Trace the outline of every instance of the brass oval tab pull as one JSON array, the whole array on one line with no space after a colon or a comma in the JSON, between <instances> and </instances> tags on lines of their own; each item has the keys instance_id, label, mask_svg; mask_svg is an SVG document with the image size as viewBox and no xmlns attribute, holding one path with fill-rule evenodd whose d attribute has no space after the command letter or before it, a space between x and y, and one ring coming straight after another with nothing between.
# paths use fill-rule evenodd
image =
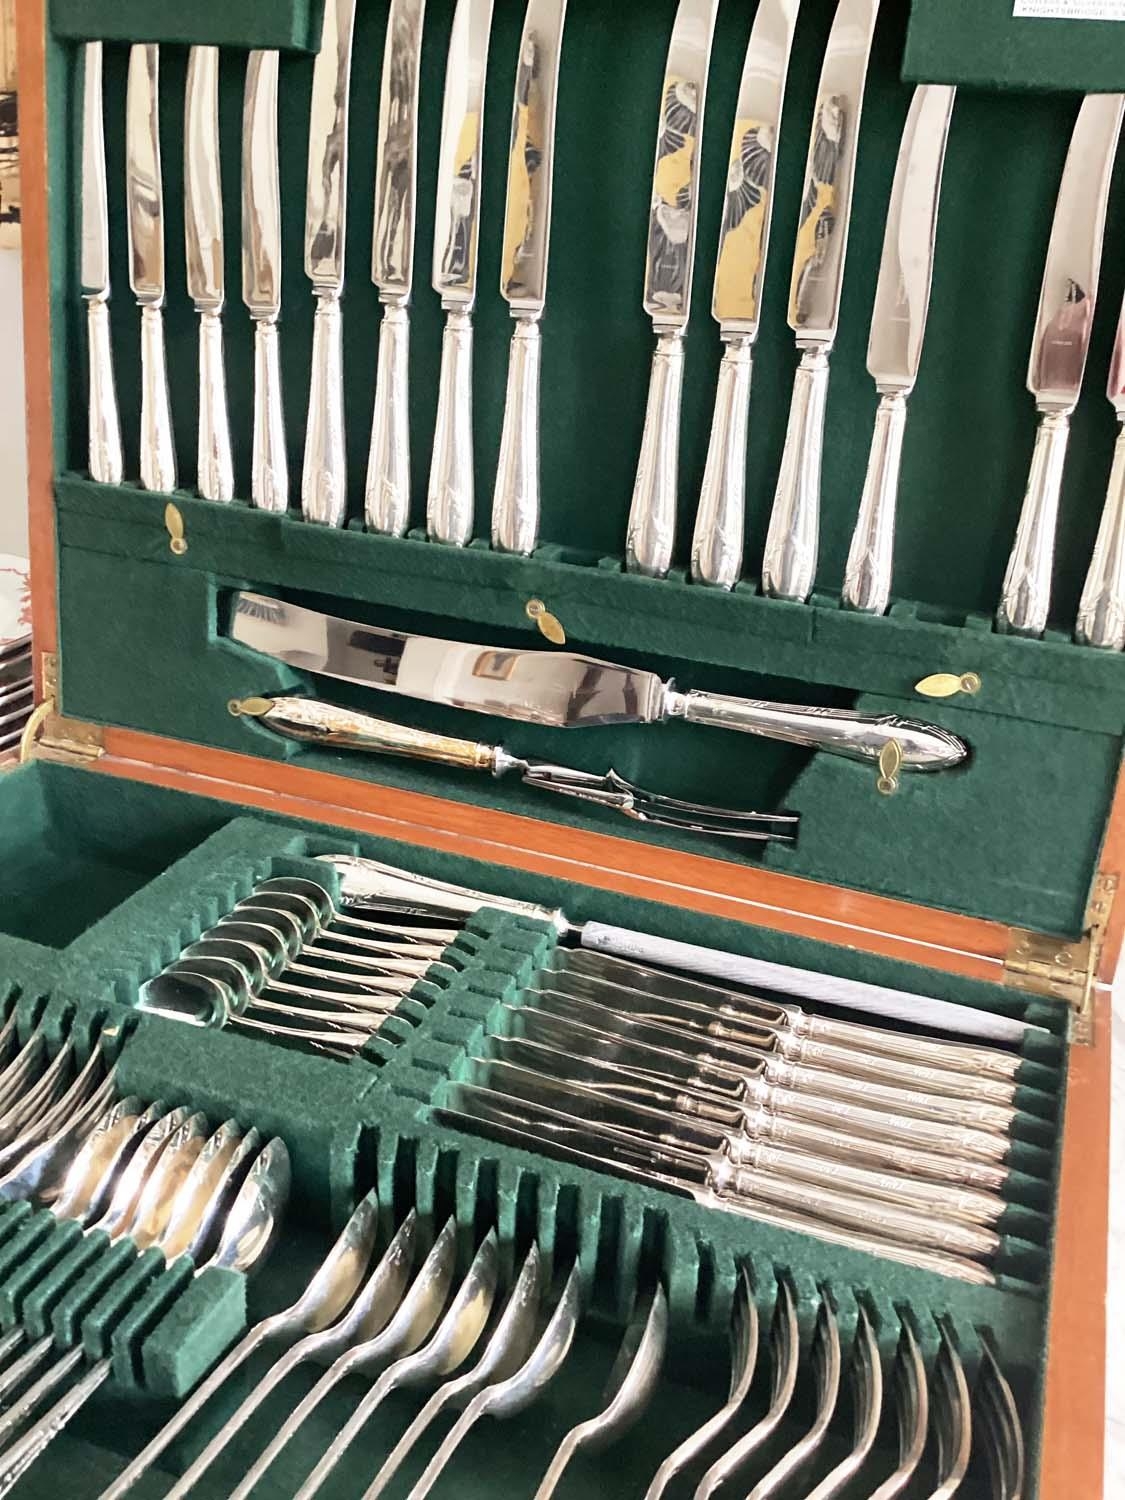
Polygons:
<instances>
[{"instance_id":1,"label":"brass oval tab pull","mask_svg":"<svg viewBox=\"0 0 1125 1500\"><path fill-rule=\"evenodd\" d=\"M170 502L166 504L164 515L164 523L170 538L170 549L175 556L182 556L188 551L188 545L185 535L185 528L182 514L174 503Z\"/></svg>"},{"instance_id":2,"label":"brass oval tab pull","mask_svg":"<svg viewBox=\"0 0 1125 1500\"><path fill-rule=\"evenodd\" d=\"M963 674L939 673L927 676L915 685L915 691L929 698L948 698L960 694L975 695L980 692L982 684L981 676L974 672L968 672Z\"/></svg>"},{"instance_id":3,"label":"brass oval tab pull","mask_svg":"<svg viewBox=\"0 0 1125 1500\"><path fill-rule=\"evenodd\" d=\"M252 717L259 718L265 716L270 710L272 706L272 700L262 697L250 697L243 699L231 699L228 703L228 710L233 717Z\"/></svg>"},{"instance_id":4,"label":"brass oval tab pull","mask_svg":"<svg viewBox=\"0 0 1125 1500\"><path fill-rule=\"evenodd\" d=\"M879 756L879 774L876 785L879 793L886 796L894 795L899 788L899 775L903 762L903 752L899 741L891 739L884 747Z\"/></svg>"},{"instance_id":5,"label":"brass oval tab pull","mask_svg":"<svg viewBox=\"0 0 1125 1500\"><path fill-rule=\"evenodd\" d=\"M529 600L524 608L528 618L535 622L541 634L555 645L565 645L567 639L565 630L561 622L547 607L542 599L534 598Z\"/></svg>"}]
</instances>

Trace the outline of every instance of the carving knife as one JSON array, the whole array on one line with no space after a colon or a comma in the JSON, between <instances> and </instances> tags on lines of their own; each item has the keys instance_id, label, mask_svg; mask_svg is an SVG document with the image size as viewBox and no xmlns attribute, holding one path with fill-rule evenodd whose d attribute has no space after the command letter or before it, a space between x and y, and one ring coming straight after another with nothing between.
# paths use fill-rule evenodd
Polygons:
<instances>
[{"instance_id":1,"label":"carving knife","mask_svg":"<svg viewBox=\"0 0 1125 1500\"><path fill-rule=\"evenodd\" d=\"M1028 389L1035 398L1040 420L1018 529L1005 574L996 622L1001 631L1032 637L1041 636L1048 622L1057 514L1069 433L1069 420L1080 395L1094 316L1109 188L1120 129L1125 95L1088 95L1080 109L1073 132L1056 205L1029 364Z\"/></svg>"},{"instance_id":2,"label":"carving knife","mask_svg":"<svg viewBox=\"0 0 1125 1500\"><path fill-rule=\"evenodd\" d=\"M815 103L793 266L788 320L802 357L795 378L786 439L763 558L762 587L771 596L804 603L813 587L818 557L821 462L830 355L836 336L851 214L855 164L868 64L880 0L840 0L828 41Z\"/></svg>"},{"instance_id":3,"label":"carving knife","mask_svg":"<svg viewBox=\"0 0 1125 1500\"><path fill-rule=\"evenodd\" d=\"M305 267L316 301L310 391L302 480L302 508L306 521L341 528L347 516L346 461L343 398L342 311L346 214L348 112L355 0L326 0L321 47L314 66L309 135L305 236Z\"/></svg>"},{"instance_id":4,"label":"carving knife","mask_svg":"<svg viewBox=\"0 0 1125 1500\"><path fill-rule=\"evenodd\" d=\"M734 127L712 306L724 346L710 441L692 547L691 575L694 581L730 590L738 580L743 554L747 433L753 350L757 338L774 199L774 181L786 79L800 0L763 0L757 10L747 50Z\"/></svg>"},{"instance_id":5,"label":"carving knife","mask_svg":"<svg viewBox=\"0 0 1125 1500\"><path fill-rule=\"evenodd\" d=\"M230 436L225 383L221 315L224 303L223 224L219 152L218 99L219 52L216 46L197 46L190 48L185 92L184 149L185 202L185 233L187 288L199 317L199 411L197 469L197 485L204 499L230 501L234 491Z\"/></svg>"},{"instance_id":6,"label":"carving knife","mask_svg":"<svg viewBox=\"0 0 1125 1500\"><path fill-rule=\"evenodd\" d=\"M963 741L938 726L896 716L774 704L696 691L680 692L654 673L565 652L497 648L407 634L333 617L273 598L244 591L235 594L230 638L301 670L423 700L558 728L682 719L698 724L742 731L875 764L892 740L899 745L904 770L942 770L961 763L968 753Z\"/></svg>"},{"instance_id":7,"label":"carving knife","mask_svg":"<svg viewBox=\"0 0 1125 1500\"><path fill-rule=\"evenodd\" d=\"M842 602L851 609L877 614L886 612L890 597L898 484L908 399L916 381L929 307L942 176L955 90L946 85L922 85L916 89L903 133L891 195L867 353L867 366L880 397L864 487L846 568Z\"/></svg>"},{"instance_id":8,"label":"carving knife","mask_svg":"<svg viewBox=\"0 0 1125 1500\"><path fill-rule=\"evenodd\" d=\"M494 0L458 0L449 43L445 84L434 239L432 282L447 315L442 347L437 415L427 497L427 529L432 539L463 547L472 537L475 501L472 417L473 311L476 297L482 132L487 60Z\"/></svg>"},{"instance_id":9,"label":"carving knife","mask_svg":"<svg viewBox=\"0 0 1125 1500\"><path fill-rule=\"evenodd\" d=\"M566 0L528 0L515 85L500 288L516 323L511 342L505 413L492 511L492 544L498 549L529 556L537 544L540 512L539 411L541 340L539 324L545 305L551 213L556 103Z\"/></svg>"},{"instance_id":10,"label":"carving knife","mask_svg":"<svg viewBox=\"0 0 1125 1500\"><path fill-rule=\"evenodd\" d=\"M242 296L254 325L254 387L251 498L255 507L282 513L288 508L289 480L282 401L278 326L282 267L277 117L278 51L258 50L249 53L245 84L242 144Z\"/></svg>"},{"instance_id":11,"label":"carving knife","mask_svg":"<svg viewBox=\"0 0 1125 1500\"><path fill-rule=\"evenodd\" d=\"M80 280L87 311L89 394L88 461L91 477L101 483L119 484L123 476L122 443L112 358L108 304L110 295L109 244L102 82L103 43L95 41L85 44L84 53Z\"/></svg>"},{"instance_id":12,"label":"carving knife","mask_svg":"<svg viewBox=\"0 0 1125 1500\"><path fill-rule=\"evenodd\" d=\"M145 489L169 492L176 488L176 468L168 388L162 311L165 295L163 208L158 102L159 48L153 44L135 44L130 50L126 111L126 185L131 287L141 310L142 399L140 447L140 480Z\"/></svg>"},{"instance_id":13,"label":"carving knife","mask_svg":"<svg viewBox=\"0 0 1125 1500\"><path fill-rule=\"evenodd\" d=\"M1119 651L1125 647L1125 307L1124 303L1119 320L1107 385L1107 396L1117 415L1119 429L1105 503L1093 554L1081 598L1075 634L1079 643Z\"/></svg>"},{"instance_id":14,"label":"carving knife","mask_svg":"<svg viewBox=\"0 0 1125 1500\"><path fill-rule=\"evenodd\" d=\"M392 0L386 30L379 110L372 261L372 278L383 306L370 448L365 490L365 518L369 530L400 537L408 528L410 507L410 450L408 408L409 304L412 291L417 174L417 132L419 77L425 0Z\"/></svg>"},{"instance_id":15,"label":"carving knife","mask_svg":"<svg viewBox=\"0 0 1125 1500\"><path fill-rule=\"evenodd\" d=\"M684 345L690 310L698 203L698 189L706 88L718 0L680 0L666 62L648 231L644 307L653 322L657 343L652 366L644 430L627 528L626 565L630 571L656 577L665 576L671 563L674 542Z\"/></svg>"}]
</instances>

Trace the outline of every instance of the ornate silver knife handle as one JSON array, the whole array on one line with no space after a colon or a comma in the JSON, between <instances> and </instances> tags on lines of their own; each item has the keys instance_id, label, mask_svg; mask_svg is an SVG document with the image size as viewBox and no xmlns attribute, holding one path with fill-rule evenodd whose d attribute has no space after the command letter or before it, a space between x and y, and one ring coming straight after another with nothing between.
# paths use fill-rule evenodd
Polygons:
<instances>
[{"instance_id":1,"label":"ornate silver knife handle","mask_svg":"<svg viewBox=\"0 0 1125 1500\"><path fill-rule=\"evenodd\" d=\"M92 478L101 483L120 484L123 476L123 459L121 433L112 360L108 302L103 298L89 298L87 304L89 395L88 464Z\"/></svg>"},{"instance_id":2,"label":"ornate silver knife handle","mask_svg":"<svg viewBox=\"0 0 1125 1500\"><path fill-rule=\"evenodd\" d=\"M385 304L380 329L377 376L370 448L365 490L365 516L368 529L386 535L403 536L408 528L410 515L409 354L409 309L403 304Z\"/></svg>"},{"instance_id":3,"label":"ornate silver knife handle","mask_svg":"<svg viewBox=\"0 0 1125 1500\"><path fill-rule=\"evenodd\" d=\"M146 304L141 307L142 399L141 418L140 469L142 486L149 490L172 492L176 487L176 468L167 376L162 309L157 305Z\"/></svg>"},{"instance_id":4,"label":"ornate silver knife handle","mask_svg":"<svg viewBox=\"0 0 1125 1500\"><path fill-rule=\"evenodd\" d=\"M963 740L936 725L891 714L873 715L854 711L777 704L697 691L682 692L666 691L666 716L704 725L750 733L876 765L892 740L902 749L902 770L933 771L948 769L965 761L969 749Z\"/></svg>"},{"instance_id":5,"label":"ornate silver knife handle","mask_svg":"<svg viewBox=\"0 0 1125 1500\"><path fill-rule=\"evenodd\" d=\"M233 470L225 382L222 324L218 313L201 313L199 321L199 418L197 460L197 483L202 497L214 501L230 501L234 492Z\"/></svg>"},{"instance_id":6,"label":"ornate silver knife handle","mask_svg":"<svg viewBox=\"0 0 1125 1500\"><path fill-rule=\"evenodd\" d=\"M684 362L684 336L676 330L660 333L653 359L644 429L627 530L626 563L628 571L652 577L665 577L672 562L675 531L679 449L679 434Z\"/></svg>"},{"instance_id":7,"label":"ornate silver knife handle","mask_svg":"<svg viewBox=\"0 0 1125 1500\"><path fill-rule=\"evenodd\" d=\"M1076 637L1079 643L1120 652L1125 646L1125 425L1118 434L1104 507L1090 566L1082 593L1076 628Z\"/></svg>"},{"instance_id":8,"label":"ornate silver knife handle","mask_svg":"<svg viewBox=\"0 0 1125 1500\"><path fill-rule=\"evenodd\" d=\"M906 396L900 392L884 392L881 397L877 411L866 476L856 525L849 550L842 596L844 605L853 610L882 615L887 611L891 592L897 499L903 442L907 415Z\"/></svg>"},{"instance_id":9,"label":"ornate silver knife handle","mask_svg":"<svg viewBox=\"0 0 1125 1500\"><path fill-rule=\"evenodd\" d=\"M289 482L281 388L279 331L276 319L261 318L255 321L255 355L251 497L256 507L273 512L284 512L288 509Z\"/></svg>"},{"instance_id":10,"label":"ornate silver knife handle","mask_svg":"<svg viewBox=\"0 0 1125 1500\"><path fill-rule=\"evenodd\" d=\"M753 355L753 339L735 336L727 339L719 373L715 409L692 546L691 577L696 582L726 589L733 588L741 573L744 538L746 456Z\"/></svg>"},{"instance_id":11,"label":"ornate silver knife handle","mask_svg":"<svg viewBox=\"0 0 1125 1500\"><path fill-rule=\"evenodd\" d=\"M505 410L492 514L492 545L498 550L529 556L538 542L540 506L539 419L541 352L542 342L538 319L522 318L517 320L511 341Z\"/></svg>"},{"instance_id":12,"label":"ornate silver knife handle","mask_svg":"<svg viewBox=\"0 0 1125 1500\"><path fill-rule=\"evenodd\" d=\"M314 325L310 397L302 479L302 506L305 519L313 523L340 528L346 521L346 458L343 401L342 314L338 295L318 295Z\"/></svg>"},{"instance_id":13,"label":"ornate silver knife handle","mask_svg":"<svg viewBox=\"0 0 1125 1500\"><path fill-rule=\"evenodd\" d=\"M1040 419L1025 497L1014 546L1005 573L996 624L1001 631L1031 637L1041 637L1048 622L1058 507L1069 436L1069 412L1048 412Z\"/></svg>"},{"instance_id":14,"label":"ornate silver knife handle","mask_svg":"<svg viewBox=\"0 0 1125 1500\"><path fill-rule=\"evenodd\" d=\"M427 530L433 540L462 547L472 539L475 502L473 458L472 403L473 331L469 313L450 311L443 335L437 418L427 498Z\"/></svg>"},{"instance_id":15,"label":"ornate silver knife handle","mask_svg":"<svg viewBox=\"0 0 1125 1500\"><path fill-rule=\"evenodd\" d=\"M805 349L795 377L786 438L763 558L762 589L770 597L805 603L814 585L818 558L822 447L829 375L829 351L823 345Z\"/></svg>"}]
</instances>

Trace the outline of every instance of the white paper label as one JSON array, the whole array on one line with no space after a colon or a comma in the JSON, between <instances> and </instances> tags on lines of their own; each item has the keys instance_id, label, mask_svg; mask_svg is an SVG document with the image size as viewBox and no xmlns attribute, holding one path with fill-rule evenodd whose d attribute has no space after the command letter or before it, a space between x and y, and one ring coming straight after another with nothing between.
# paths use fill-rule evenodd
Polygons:
<instances>
[{"instance_id":1,"label":"white paper label","mask_svg":"<svg viewBox=\"0 0 1125 1500\"><path fill-rule=\"evenodd\" d=\"M1125 0L1015 0L1013 15L1017 18L1024 17L1028 18L1112 21L1125 21Z\"/></svg>"}]
</instances>

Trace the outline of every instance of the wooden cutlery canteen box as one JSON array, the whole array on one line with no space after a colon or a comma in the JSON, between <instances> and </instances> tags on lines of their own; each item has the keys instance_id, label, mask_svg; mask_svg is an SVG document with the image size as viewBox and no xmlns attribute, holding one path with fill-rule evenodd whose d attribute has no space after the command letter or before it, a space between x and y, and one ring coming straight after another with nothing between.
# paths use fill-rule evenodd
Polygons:
<instances>
[{"instance_id":1,"label":"wooden cutlery canteen box","mask_svg":"<svg viewBox=\"0 0 1125 1500\"><path fill-rule=\"evenodd\" d=\"M246 1290L251 1318L278 1308L372 1188L389 1227L415 1206L430 1233L455 1216L463 1260L494 1226L508 1282L534 1239L557 1276L578 1260L584 1312L572 1365L523 1416L481 1427L438 1484L437 1494L530 1496L565 1430L590 1412L641 1286L662 1286L669 1310L668 1352L649 1408L618 1445L574 1464L562 1487L572 1495L643 1495L661 1460L727 1398L731 1311L741 1270L750 1274L763 1329L753 1413L767 1407L769 1317L782 1281L797 1305L803 1362L778 1452L800 1441L817 1407L809 1352L822 1299L831 1299L846 1356L862 1315L875 1330L889 1394L870 1463L842 1494L868 1495L895 1464L892 1365L906 1323L932 1376L946 1342L973 1385L990 1357L1009 1381L1026 1445L1025 1496L1090 1500L1102 1495L1110 1011L1125 905L1117 896L1125 847L1125 656L1076 639L1075 625L1114 464L1115 409L1103 396L1125 280L1125 167L1110 184L1099 294L1075 281L1066 297L1083 395L1053 405L1026 375L1061 182L1083 96L1125 90L1125 7L982 0L884 0L874 27L862 110L822 111L821 71L838 7L826 0L771 6L795 21L773 177L730 154L756 0L694 5L714 26L705 102L672 68L676 0L569 0L551 137L535 112L535 66L519 131L525 5L495 0L478 142L459 167L477 272L474 308L430 287L447 91L466 88L452 57L485 6L428 0L418 56L416 110L379 141L389 14L422 7L356 0L344 153L313 163L309 106L325 11L321 0L17 0L35 654L39 705L18 765L0 777L0 995L22 1018L116 1037L119 1089L280 1134L293 1157L293 1196L279 1245ZM1016 1101L1033 1099L1035 1149L1012 1148L1013 1188L984 1285L678 1196L660 1186L459 1128L434 1114L485 1034L490 1007L517 992L548 929L474 918L485 954L475 1003L425 984L346 1060L234 1027L194 1027L136 1009L140 988L268 876L305 876L336 888L328 855L357 855L594 921L904 992L1028 1023ZM689 690L927 720L969 744L964 763L929 775L689 722L609 723L570 733L336 683L230 639L239 589L404 633L627 662ZM867 355L900 145L917 84L957 85L941 179L929 311L902 447L890 602L885 611L841 605L879 395ZM452 766L299 743L230 705L275 696L315 696L420 729L639 783L686 801L798 813L797 841L751 841L621 818L615 809ZM540 507L533 549L493 545L489 514L502 446L513 310L497 292L516 156L553 161L549 292L516 333L537 341ZM99 1494L202 1374L189 1327L140 1329L129 1360L20 1481L26 1494ZM763 586L795 373L830 351L814 576L800 598ZM691 558L722 357L752 349L741 575L734 588L706 586ZM1037 441L1037 400L1050 437L1070 417L1045 630L998 629L996 621ZM276 50L280 268L272 321L238 295L255 281L243 115L248 64ZM431 476L443 346L463 338L472 311L470 469L477 506L464 546L436 540ZM221 224L201 301L185 253L185 176L197 144L185 102L191 48L216 47ZM364 518L374 393L383 354L408 381L408 516L383 534ZM722 343L711 300L723 217L746 183L770 230L769 268L756 267L749 340ZM418 184L394 253L417 261L409 299L372 282L372 235L389 150ZM642 446L678 492L667 566L636 566L630 512ZM200 319L221 319L233 497L221 500L202 426ZM142 206L126 108L132 44L159 45L156 177ZM837 249L834 218L851 216L832 336L811 342L790 270L800 220L813 283ZM304 518L301 480L327 421L347 444L339 526ZM313 179L347 203L345 295L305 274L344 252L305 242ZM89 149L91 41L100 46L107 256L102 286L88 272L98 192ZM344 1398L300 1438L257 1493L290 1495L351 1408ZM308 426L315 322L343 337L340 406ZM90 447L91 372L111 367L121 430L121 478ZM340 1473L359 1496L414 1406L388 1405ZM174 471L152 462L157 385L141 380L156 315L161 317ZM646 410L655 323L659 360L680 361L681 404ZM255 346L281 384L269 434L255 410ZM855 161L852 182L806 175L815 113L821 152ZM658 125L672 211L657 253L652 165ZM194 1450L173 1445L135 1493L163 1495ZM961 1494L1014 1495L975 1451ZM683 206L698 212L690 306L683 302ZM839 1461L852 1432L845 1379L828 1446ZM217 1464L193 1494L227 1496L244 1469ZM926 261L925 204L914 203L899 231L922 236L902 262ZM260 469L268 445L288 470L288 509ZM1108 162L1079 164L1092 219ZM938 1492L932 1439L914 1495Z\"/></svg>"}]
</instances>

